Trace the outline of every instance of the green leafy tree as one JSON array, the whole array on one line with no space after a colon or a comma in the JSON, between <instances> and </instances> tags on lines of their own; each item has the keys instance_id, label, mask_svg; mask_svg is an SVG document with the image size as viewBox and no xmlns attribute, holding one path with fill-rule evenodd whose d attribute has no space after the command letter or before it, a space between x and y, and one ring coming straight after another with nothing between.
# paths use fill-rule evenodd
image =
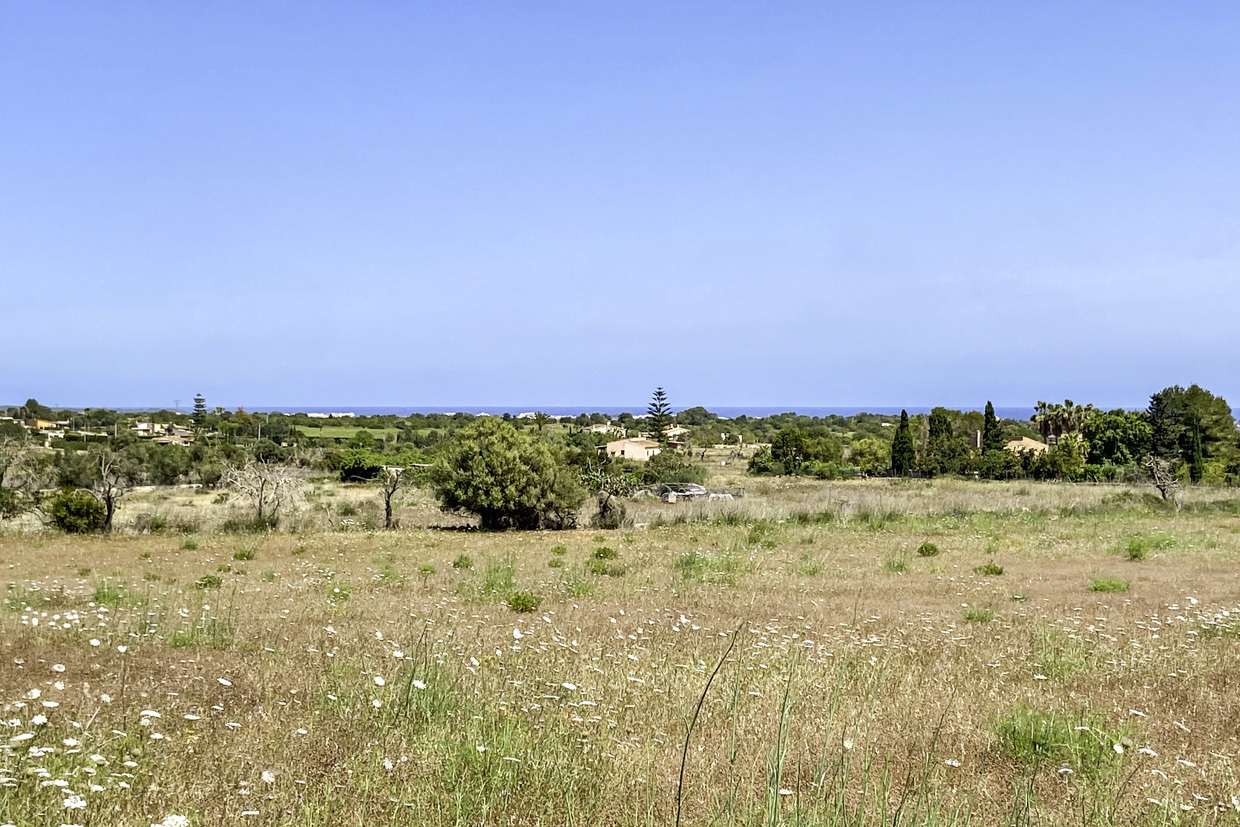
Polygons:
<instances>
[{"instance_id":1,"label":"green leafy tree","mask_svg":"<svg viewBox=\"0 0 1240 827\"><path fill-rule=\"evenodd\" d=\"M1199 440L1202 464L1210 460L1230 461L1235 459L1237 434L1235 421L1230 408L1224 399L1194 384L1187 388L1176 386L1167 388L1153 395L1147 412L1152 433L1153 453L1176 463L1193 463L1198 451L1196 444Z\"/></svg>"},{"instance_id":2,"label":"green leafy tree","mask_svg":"<svg viewBox=\"0 0 1240 827\"><path fill-rule=\"evenodd\" d=\"M646 484L664 483L704 483L706 479L706 470L676 450L664 449L642 465L642 478Z\"/></svg>"},{"instance_id":3,"label":"green leafy tree","mask_svg":"<svg viewBox=\"0 0 1240 827\"><path fill-rule=\"evenodd\" d=\"M1085 451L1083 438L1074 433L1064 433L1059 437L1054 445L1034 458L1030 469L1033 475L1043 479L1066 480L1078 481L1084 477L1085 469Z\"/></svg>"},{"instance_id":4,"label":"green leafy tree","mask_svg":"<svg viewBox=\"0 0 1240 827\"><path fill-rule=\"evenodd\" d=\"M849 462L862 474L882 474L891 468L891 444L882 439L875 437L866 437L852 442L849 446L848 453Z\"/></svg>"},{"instance_id":5,"label":"green leafy tree","mask_svg":"<svg viewBox=\"0 0 1240 827\"><path fill-rule=\"evenodd\" d=\"M809 458L808 441L804 432L795 428L786 428L780 430L771 441L770 451L772 459L782 464L789 473L796 473Z\"/></svg>"},{"instance_id":6,"label":"green leafy tree","mask_svg":"<svg viewBox=\"0 0 1240 827\"><path fill-rule=\"evenodd\" d=\"M1101 466L1107 463L1117 466L1126 466L1140 461L1151 451L1152 435L1148 415L1144 412L1134 412L1118 409L1107 412L1097 412L1082 424L1082 435L1088 444L1086 462L1091 465Z\"/></svg>"},{"instance_id":7,"label":"green leafy tree","mask_svg":"<svg viewBox=\"0 0 1240 827\"><path fill-rule=\"evenodd\" d=\"M966 449L964 440L955 434L950 414L946 408L937 407L932 410L928 420L928 435L925 450L920 468L929 475L960 472Z\"/></svg>"},{"instance_id":8,"label":"green leafy tree","mask_svg":"<svg viewBox=\"0 0 1240 827\"><path fill-rule=\"evenodd\" d=\"M52 413L51 409L41 404L34 398L29 398L22 407L21 412L22 418L50 420L52 417Z\"/></svg>"},{"instance_id":9,"label":"green leafy tree","mask_svg":"<svg viewBox=\"0 0 1240 827\"><path fill-rule=\"evenodd\" d=\"M517 431L512 425L494 417L483 417L458 430L444 445L429 474L431 486L444 509L477 514L483 528L489 530L553 528L567 528L575 525L577 512L588 494L579 482L579 473L569 467L551 447Z\"/></svg>"},{"instance_id":10,"label":"green leafy tree","mask_svg":"<svg viewBox=\"0 0 1240 827\"><path fill-rule=\"evenodd\" d=\"M553 421L550 415L538 410L533 417L533 421L539 432L543 431L546 425Z\"/></svg>"},{"instance_id":11,"label":"green leafy tree","mask_svg":"<svg viewBox=\"0 0 1240 827\"><path fill-rule=\"evenodd\" d=\"M672 426L672 411L663 387L657 387L646 410L647 416L646 423L655 438L661 442L666 442L666 436L664 430Z\"/></svg>"},{"instance_id":12,"label":"green leafy tree","mask_svg":"<svg viewBox=\"0 0 1240 827\"><path fill-rule=\"evenodd\" d=\"M999 420L996 415L992 402L988 400L985 407L982 438L982 450L1002 450L1007 443Z\"/></svg>"},{"instance_id":13,"label":"green leafy tree","mask_svg":"<svg viewBox=\"0 0 1240 827\"><path fill-rule=\"evenodd\" d=\"M784 465L774 459L769 446L763 446L752 455L748 463L748 473L755 475L781 475L787 472Z\"/></svg>"},{"instance_id":14,"label":"green leafy tree","mask_svg":"<svg viewBox=\"0 0 1240 827\"><path fill-rule=\"evenodd\" d=\"M899 424L892 444L891 455L891 469L894 476L907 476L913 469L916 462L916 452L907 412L902 410Z\"/></svg>"},{"instance_id":15,"label":"green leafy tree","mask_svg":"<svg viewBox=\"0 0 1240 827\"><path fill-rule=\"evenodd\" d=\"M354 448L337 457L333 460L339 471L339 477L342 482L363 482L378 478L382 473L384 466L383 457L373 452L364 449Z\"/></svg>"}]
</instances>

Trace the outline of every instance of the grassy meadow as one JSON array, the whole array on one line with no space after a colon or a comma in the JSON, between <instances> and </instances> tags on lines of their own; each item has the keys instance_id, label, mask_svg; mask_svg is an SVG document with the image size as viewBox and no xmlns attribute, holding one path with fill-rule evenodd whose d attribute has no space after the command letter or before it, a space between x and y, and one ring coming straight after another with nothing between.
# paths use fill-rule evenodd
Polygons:
<instances>
[{"instance_id":1,"label":"grassy meadow","mask_svg":"<svg viewBox=\"0 0 1240 827\"><path fill-rule=\"evenodd\" d=\"M483 534L436 510L420 491L407 496L400 517L406 530L370 531L375 489L318 481L287 530L266 535L225 533L214 528L228 504L211 493L156 489L127 497L121 534L80 538L23 528L0 535L4 593L0 624L0 825L173 825L1191 825L1240 824L1240 505L1226 490L1191 490L1178 514L1140 488L948 481L756 482L736 479L746 496L729 502L630 504L631 531Z\"/></svg>"}]
</instances>

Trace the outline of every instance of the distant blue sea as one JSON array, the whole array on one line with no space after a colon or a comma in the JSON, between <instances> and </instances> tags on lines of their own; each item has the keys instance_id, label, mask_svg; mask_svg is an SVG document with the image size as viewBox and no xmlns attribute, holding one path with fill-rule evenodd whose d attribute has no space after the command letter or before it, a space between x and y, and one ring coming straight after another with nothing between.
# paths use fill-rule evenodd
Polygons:
<instances>
[{"instance_id":1,"label":"distant blue sea","mask_svg":"<svg viewBox=\"0 0 1240 827\"><path fill-rule=\"evenodd\" d=\"M265 411L285 413L350 413L360 416L388 415L407 416L413 413L437 413L448 414L459 413L502 415L506 413L514 416L538 410L553 416L576 416L582 413L601 413L613 417L622 413L643 414L646 409L645 404L629 406L470 406L444 407L414 406L402 407L332 406L308 407L286 406L249 408L253 412ZM791 412L810 417L822 417L836 415L847 417L861 413L899 415L901 408L876 406L805 407L785 406L703 406L713 413L726 418L735 418L742 415L749 417L762 417ZM1004 419L1028 420L1035 413L1032 407L996 407L996 415ZM932 407L906 407L909 414L929 413ZM955 410L982 410L982 408L964 406Z\"/></svg>"}]
</instances>

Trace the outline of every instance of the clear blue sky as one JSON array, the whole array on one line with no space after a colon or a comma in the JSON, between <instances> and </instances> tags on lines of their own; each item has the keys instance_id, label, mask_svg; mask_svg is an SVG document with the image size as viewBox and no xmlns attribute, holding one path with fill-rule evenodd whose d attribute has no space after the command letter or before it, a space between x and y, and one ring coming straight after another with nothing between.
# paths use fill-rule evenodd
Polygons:
<instances>
[{"instance_id":1,"label":"clear blue sky","mask_svg":"<svg viewBox=\"0 0 1240 827\"><path fill-rule=\"evenodd\" d=\"M1240 4L1203 2L625 3L2 2L0 19L0 400L70 405L167 405L201 390L213 405L598 405L638 403L663 384L676 405L1030 405L1040 398L1135 406L1165 384L1198 382L1238 402L1240 322Z\"/></svg>"}]
</instances>

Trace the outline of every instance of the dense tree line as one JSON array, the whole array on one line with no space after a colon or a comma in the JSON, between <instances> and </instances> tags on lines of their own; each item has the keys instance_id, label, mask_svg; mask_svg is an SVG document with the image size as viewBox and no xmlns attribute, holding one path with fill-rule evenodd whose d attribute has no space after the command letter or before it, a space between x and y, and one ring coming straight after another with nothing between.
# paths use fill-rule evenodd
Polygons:
<instances>
[{"instance_id":1,"label":"dense tree line","mask_svg":"<svg viewBox=\"0 0 1240 827\"><path fill-rule=\"evenodd\" d=\"M56 512L71 522L92 510L76 492L88 492L98 505L106 528L124 491L137 485L236 485L242 468L302 467L304 473L332 473L345 482L374 483L383 489L388 525L395 490L415 479L432 486L446 509L472 511L489 528L568 525L574 503L595 492L605 494L657 482L705 482L706 470L694 458L697 449L721 445L738 452L757 444L748 467L753 474L834 477L876 474L1079 480L1142 479L1146 457L1161 457L1186 481L1219 484L1240 481L1240 437L1227 401L1196 385L1168 387L1152 395L1145 411L1101 410L1087 404L1039 402L1031 421L1000 420L989 402L981 412L936 408L925 414L808 417L790 412L771 416L723 418L699 406L674 413L662 388L657 391L645 416L584 413L572 418L475 416L467 413L362 416L322 419L307 415L211 409L199 395L192 411L119 412L107 409L53 410L31 398L0 419L0 520L36 508L51 514L50 495L59 490ZM590 432L588 426L606 423L629 436L648 434L664 443L664 451L643 464L609 458L599 449L616 434ZM519 466L526 477L505 495L516 510L500 515L462 481L461 468L498 479ZM175 440L144 439L132 426L145 421L180 429ZM1020 438L1043 439L1046 450L1021 450ZM498 465L489 471L477 462L480 450ZM689 432L670 441L664 431L674 425Z\"/></svg>"}]
</instances>

